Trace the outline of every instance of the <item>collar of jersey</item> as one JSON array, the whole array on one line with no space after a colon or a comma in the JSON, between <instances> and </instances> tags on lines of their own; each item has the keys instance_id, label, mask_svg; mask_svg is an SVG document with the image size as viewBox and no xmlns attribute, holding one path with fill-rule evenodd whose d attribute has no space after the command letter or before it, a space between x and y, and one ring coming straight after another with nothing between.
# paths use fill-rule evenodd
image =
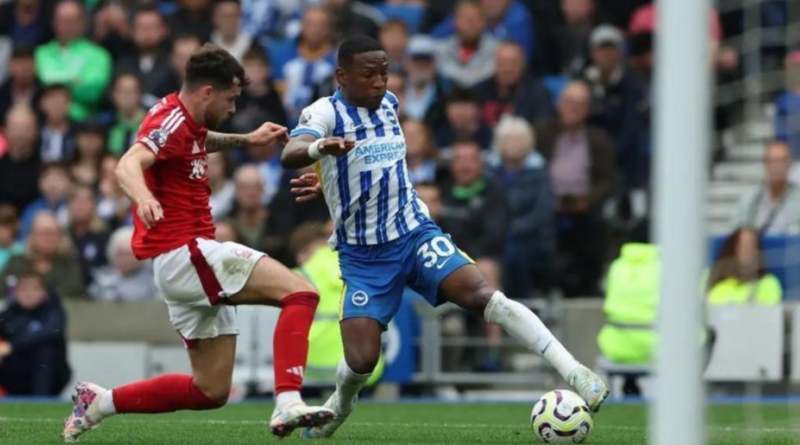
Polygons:
<instances>
[{"instance_id":1,"label":"collar of jersey","mask_svg":"<svg viewBox=\"0 0 800 445\"><path fill-rule=\"evenodd\" d=\"M191 115L182 102L179 97L179 93L177 91L173 93L175 100L179 106L182 112L186 118L185 122L187 123L192 131L196 131L202 128L196 123Z\"/></svg>"},{"instance_id":2,"label":"collar of jersey","mask_svg":"<svg viewBox=\"0 0 800 445\"><path fill-rule=\"evenodd\" d=\"M336 91L334 93L333 97L337 100L341 101L345 106L347 106L356 107L350 103L346 100L341 92L341 88L337 87Z\"/></svg>"}]
</instances>

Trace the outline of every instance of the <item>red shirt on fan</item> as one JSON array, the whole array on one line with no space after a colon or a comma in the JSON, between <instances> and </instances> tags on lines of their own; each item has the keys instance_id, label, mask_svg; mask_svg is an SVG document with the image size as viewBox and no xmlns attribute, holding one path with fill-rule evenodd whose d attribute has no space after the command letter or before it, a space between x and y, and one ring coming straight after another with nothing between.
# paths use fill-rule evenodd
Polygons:
<instances>
[{"instance_id":1,"label":"red shirt on fan","mask_svg":"<svg viewBox=\"0 0 800 445\"><path fill-rule=\"evenodd\" d=\"M150 149L157 157L155 164L144 172L147 187L162 206L164 217L148 230L137 215L137 205L133 206L135 228L132 243L133 251L138 260L152 258L185 245L194 238L214 239L215 233L209 202L211 193L206 172L207 164L207 154L204 143L208 130L195 122L180 101L176 92L162 99L150 109L139 129L137 141Z\"/></svg>"}]
</instances>

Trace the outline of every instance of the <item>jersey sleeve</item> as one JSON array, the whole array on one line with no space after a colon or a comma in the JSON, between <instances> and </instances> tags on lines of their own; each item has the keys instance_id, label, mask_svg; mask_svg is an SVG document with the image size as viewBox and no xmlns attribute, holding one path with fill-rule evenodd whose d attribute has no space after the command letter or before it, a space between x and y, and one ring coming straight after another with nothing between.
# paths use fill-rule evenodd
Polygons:
<instances>
[{"instance_id":1,"label":"jersey sleeve","mask_svg":"<svg viewBox=\"0 0 800 445\"><path fill-rule=\"evenodd\" d=\"M183 123L180 116L176 119L175 113L163 112L158 112L154 114L149 114L142 123L138 132L136 142L143 144L151 150L156 156L158 161L166 160L180 155L182 150L182 133Z\"/></svg>"},{"instance_id":2,"label":"jersey sleeve","mask_svg":"<svg viewBox=\"0 0 800 445\"><path fill-rule=\"evenodd\" d=\"M328 98L321 98L303 110L300 116L298 126L290 133L290 137L294 137L306 134L312 135L318 139L328 137L332 134L335 124L335 112L332 104Z\"/></svg>"}]
</instances>

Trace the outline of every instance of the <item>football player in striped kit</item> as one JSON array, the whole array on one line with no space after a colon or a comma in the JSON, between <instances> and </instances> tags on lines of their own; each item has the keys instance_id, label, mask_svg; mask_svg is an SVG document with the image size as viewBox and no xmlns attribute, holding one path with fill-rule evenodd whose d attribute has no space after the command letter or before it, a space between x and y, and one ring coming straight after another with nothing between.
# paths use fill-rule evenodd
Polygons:
<instances>
[{"instance_id":1,"label":"football player in striped kit","mask_svg":"<svg viewBox=\"0 0 800 445\"><path fill-rule=\"evenodd\" d=\"M306 429L303 436L310 438L331 437L352 411L359 391L369 377L379 358L381 334L398 309L405 286L410 286L434 305L449 301L484 317L488 322L500 325L513 337L548 360L595 411L609 393L599 377L575 360L532 311L488 285L477 267L429 217L427 209L410 184L405 161L406 145L398 117L398 99L386 89L388 65L387 57L377 40L364 36L355 36L344 41L339 48L336 79L340 87L332 97L321 98L303 111L299 122L282 154L283 167L295 169L313 165L316 171L294 181L294 192L301 202L324 196L336 228L329 242L339 253L342 278L346 286L341 306L341 328L346 356L337 369L337 389L324 405L337 413L337 418L325 426Z\"/></svg>"}]
</instances>

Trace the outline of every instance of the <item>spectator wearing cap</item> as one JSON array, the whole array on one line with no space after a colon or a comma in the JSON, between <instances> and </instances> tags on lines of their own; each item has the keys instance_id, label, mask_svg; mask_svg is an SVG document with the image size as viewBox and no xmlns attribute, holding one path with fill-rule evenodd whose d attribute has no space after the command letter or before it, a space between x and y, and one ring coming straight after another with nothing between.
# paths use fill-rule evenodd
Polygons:
<instances>
[{"instance_id":1,"label":"spectator wearing cap","mask_svg":"<svg viewBox=\"0 0 800 445\"><path fill-rule=\"evenodd\" d=\"M79 260L69 239L64 233L61 225L54 214L50 212L41 212L35 218L23 254L11 256L0 278L0 296L7 296L15 283L15 277L24 271L33 269L36 273L42 275L48 288L52 289L61 298L86 298L86 288Z\"/></svg>"},{"instance_id":2,"label":"spectator wearing cap","mask_svg":"<svg viewBox=\"0 0 800 445\"><path fill-rule=\"evenodd\" d=\"M131 73L141 79L145 107L151 107L159 98L156 94L169 88L164 84L169 82L171 71L166 46L168 31L162 15L154 6L141 6L133 15L133 25L132 38L134 47L130 53L122 56L116 63L117 73Z\"/></svg>"},{"instance_id":3,"label":"spectator wearing cap","mask_svg":"<svg viewBox=\"0 0 800 445\"><path fill-rule=\"evenodd\" d=\"M60 301L59 295L47 286L43 277L31 268L21 270L14 276L13 299L8 307L0 315L0 388L9 395L24 396L56 396L61 393L71 378L71 370L67 361L66 344L66 315Z\"/></svg>"},{"instance_id":4,"label":"spectator wearing cap","mask_svg":"<svg viewBox=\"0 0 800 445\"><path fill-rule=\"evenodd\" d=\"M476 93L467 89L456 89L447 97L444 122L433 124L434 139L437 146L443 149L451 147L454 141L460 139L475 139L483 149L487 149L492 143L492 129L484 123L481 117L480 101Z\"/></svg>"},{"instance_id":5,"label":"spectator wearing cap","mask_svg":"<svg viewBox=\"0 0 800 445\"><path fill-rule=\"evenodd\" d=\"M214 30L211 35L211 42L224 49L231 54L241 63L245 54L250 48L254 40L248 33L244 32L241 26L241 21L242 9L239 0L220 0L214 5L213 20Z\"/></svg>"},{"instance_id":6,"label":"spectator wearing cap","mask_svg":"<svg viewBox=\"0 0 800 445\"><path fill-rule=\"evenodd\" d=\"M486 27L489 33L498 40L514 42L523 49L524 56L528 61L533 60L536 43L535 39L536 31L535 21L528 7L520 0L480 0L479 5L487 23ZM448 37L457 31L456 17L452 15L433 30L432 35L438 38Z\"/></svg>"},{"instance_id":7,"label":"spectator wearing cap","mask_svg":"<svg viewBox=\"0 0 800 445\"><path fill-rule=\"evenodd\" d=\"M482 105L482 118L484 123L492 127L496 126L503 115L510 114L523 117L531 122L553 117L555 113L553 102L549 92L539 80L526 72L525 58L522 48L514 43L504 42L499 45L495 54L495 72L493 77L480 84L477 89Z\"/></svg>"},{"instance_id":8,"label":"spectator wearing cap","mask_svg":"<svg viewBox=\"0 0 800 445\"><path fill-rule=\"evenodd\" d=\"M776 111L775 131L777 139L786 142L791 148L794 159L800 159L800 51L793 51L788 54L785 61L787 84L787 89L779 95L775 103Z\"/></svg>"},{"instance_id":9,"label":"spectator wearing cap","mask_svg":"<svg viewBox=\"0 0 800 445\"><path fill-rule=\"evenodd\" d=\"M66 210L66 206L70 183L69 173L65 164L61 163L51 163L43 165L38 175L38 189L40 194L39 198L27 206L22 213L19 237L24 241L27 237L34 220L39 213L46 212L52 212L58 216L60 222L66 222L67 218Z\"/></svg>"},{"instance_id":10,"label":"spectator wearing cap","mask_svg":"<svg viewBox=\"0 0 800 445\"><path fill-rule=\"evenodd\" d=\"M277 79L282 86L284 106L287 112L290 126L294 126L303 108L309 105L313 98L314 86L333 74L336 64L331 43L330 22L328 13L322 7L310 7L304 12L301 34L294 47L294 57L290 57L289 61L279 69Z\"/></svg>"},{"instance_id":11,"label":"spectator wearing cap","mask_svg":"<svg viewBox=\"0 0 800 445\"><path fill-rule=\"evenodd\" d=\"M170 29L179 31L189 33L195 36L202 42L210 41L209 40L213 30L212 21L211 0L177 0L178 9L169 19L169 23Z\"/></svg>"},{"instance_id":12,"label":"spectator wearing cap","mask_svg":"<svg viewBox=\"0 0 800 445\"><path fill-rule=\"evenodd\" d=\"M406 160L409 179L413 185L424 183L435 183L437 174L436 150L433 144L431 133L427 126L421 121L407 119L402 122L402 128L406 143Z\"/></svg>"},{"instance_id":13,"label":"spectator wearing cap","mask_svg":"<svg viewBox=\"0 0 800 445\"><path fill-rule=\"evenodd\" d=\"M97 269L107 264L106 247L109 238L106 226L102 219L97 214L97 204L94 190L84 185L75 185L70 189L67 207L68 217L67 230L79 258L84 275L85 282L89 283Z\"/></svg>"},{"instance_id":14,"label":"spectator wearing cap","mask_svg":"<svg viewBox=\"0 0 800 445\"><path fill-rule=\"evenodd\" d=\"M282 125L287 125L287 115L283 105L281 97L272 78L272 68L265 52L259 45L254 45L243 57L243 66L250 83L243 88L241 96L237 101L237 112L229 122L231 131L235 133L246 133L256 128L265 122L272 122Z\"/></svg>"},{"instance_id":15,"label":"spectator wearing cap","mask_svg":"<svg viewBox=\"0 0 800 445\"><path fill-rule=\"evenodd\" d=\"M406 49L405 70L408 74L406 84L404 107L406 118L417 120L430 120L431 116L444 114L444 99L447 95L449 88L446 82L437 72L435 58L435 41L429 37L421 35L414 35L409 41Z\"/></svg>"},{"instance_id":16,"label":"spectator wearing cap","mask_svg":"<svg viewBox=\"0 0 800 445\"><path fill-rule=\"evenodd\" d=\"M0 207L0 274L10 258L23 252L23 244L18 241L18 234L19 224L18 213L13 206L4 203Z\"/></svg>"},{"instance_id":17,"label":"spectator wearing cap","mask_svg":"<svg viewBox=\"0 0 800 445\"><path fill-rule=\"evenodd\" d=\"M69 86L73 98L69 111L70 118L77 121L84 120L97 111L98 106L111 79L112 71L112 62L110 54L104 49L84 37L86 26L85 8L82 3L76 0L64 0L55 7L53 24L56 39L37 48L35 54L37 76L42 83L46 85L57 83Z\"/></svg>"},{"instance_id":18,"label":"spectator wearing cap","mask_svg":"<svg viewBox=\"0 0 800 445\"><path fill-rule=\"evenodd\" d=\"M75 139L74 126L69 117L68 113L72 99L71 92L67 86L59 84L54 84L44 88L39 103L39 107L44 120L40 135L39 155L42 162L62 162L71 158L75 150Z\"/></svg>"},{"instance_id":19,"label":"spectator wearing cap","mask_svg":"<svg viewBox=\"0 0 800 445\"><path fill-rule=\"evenodd\" d=\"M143 94L141 81L134 73L122 73L115 78L111 97L114 108L113 122L109 130L107 142L108 151L116 156L121 156L133 145L140 125L146 114L142 104Z\"/></svg>"},{"instance_id":20,"label":"spectator wearing cap","mask_svg":"<svg viewBox=\"0 0 800 445\"><path fill-rule=\"evenodd\" d=\"M458 3L455 13L455 26L456 34L440 41L437 46L436 62L440 73L459 87L470 88L491 77L494 72L494 56L498 42L486 29L486 21L479 3L473 0L463 0Z\"/></svg>"},{"instance_id":21,"label":"spectator wearing cap","mask_svg":"<svg viewBox=\"0 0 800 445\"><path fill-rule=\"evenodd\" d=\"M94 188L98 185L100 177L101 162L106 152L106 134L105 127L97 121L91 120L76 125L76 147L75 154L70 163L70 175L76 183L89 186Z\"/></svg>"},{"instance_id":22,"label":"spectator wearing cap","mask_svg":"<svg viewBox=\"0 0 800 445\"><path fill-rule=\"evenodd\" d=\"M573 81L564 90L558 104L558 120L541 124L537 132L540 151L548 162L556 196L558 200L558 232L560 277L561 287L566 296L599 296L598 284L601 275L606 246L606 227L601 215L602 209L614 190L616 179L616 160L613 143L605 131L588 123L591 98L589 87L583 81Z\"/></svg>"},{"instance_id":23,"label":"spectator wearing cap","mask_svg":"<svg viewBox=\"0 0 800 445\"><path fill-rule=\"evenodd\" d=\"M39 87L36 79L33 47L18 45L14 45L9 62L9 76L4 82L0 83L0 117L5 116L8 110L12 105L21 104L34 107L38 101Z\"/></svg>"},{"instance_id":24,"label":"spectator wearing cap","mask_svg":"<svg viewBox=\"0 0 800 445\"><path fill-rule=\"evenodd\" d=\"M409 40L409 35L408 26L404 21L396 19L392 19L386 21L381 28L379 35L379 41L385 52L389 63L389 72L397 72L403 69Z\"/></svg>"},{"instance_id":25,"label":"spectator wearing cap","mask_svg":"<svg viewBox=\"0 0 800 445\"><path fill-rule=\"evenodd\" d=\"M137 260L132 251L131 244L134 229L130 226L126 226L116 230L110 237L105 255L109 259L109 264L96 270L93 281L89 288L90 298L120 301L136 301L151 300L155 298L157 293L154 283L152 262L150 260L142 261Z\"/></svg>"},{"instance_id":26,"label":"spectator wearing cap","mask_svg":"<svg viewBox=\"0 0 800 445\"><path fill-rule=\"evenodd\" d=\"M332 32L332 38L334 42L340 42L348 37L363 34L377 39L381 25L385 21L385 17L375 8L359 1L345 0L322 0L322 5L330 17L330 25Z\"/></svg>"},{"instance_id":27,"label":"spectator wearing cap","mask_svg":"<svg viewBox=\"0 0 800 445\"><path fill-rule=\"evenodd\" d=\"M30 107L20 104L11 107L5 117L5 130L8 141L8 150L5 156L0 157L0 204L11 204L20 212L38 197L38 174L40 163L36 147L36 142L38 134L38 127L35 114Z\"/></svg>"},{"instance_id":28,"label":"spectator wearing cap","mask_svg":"<svg viewBox=\"0 0 800 445\"><path fill-rule=\"evenodd\" d=\"M624 186L628 189L646 186L637 170L640 166L639 160L642 156L639 138L640 132L646 120L647 107L642 87L636 74L629 68L625 66L623 50L624 39L621 31L610 25L601 25L593 31L590 39L592 64L585 70L582 77L589 87L592 94L592 101L590 123L603 129L613 138L619 166L624 175Z\"/></svg>"}]
</instances>

